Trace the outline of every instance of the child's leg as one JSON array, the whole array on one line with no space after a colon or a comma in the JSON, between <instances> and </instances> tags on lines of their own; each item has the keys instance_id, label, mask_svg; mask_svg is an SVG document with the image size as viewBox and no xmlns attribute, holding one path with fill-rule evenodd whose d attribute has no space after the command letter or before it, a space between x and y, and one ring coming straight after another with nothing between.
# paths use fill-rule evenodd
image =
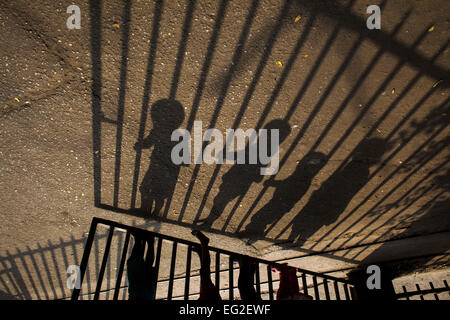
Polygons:
<instances>
[{"instance_id":1,"label":"child's leg","mask_svg":"<svg viewBox=\"0 0 450 320\"><path fill-rule=\"evenodd\" d=\"M143 240L140 237L136 236L134 238L134 244L131 255L130 254L129 260L139 259L143 258L144 250L145 248Z\"/></svg>"},{"instance_id":2,"label":"child's leg","mask_svg":"<svg viewBox=\"0 0 450 320\"><path fill-rule=\"evenodd\" d=\"M260 298L257 294L254 287L254 283L255 265L251 263L249 257L245 256L239 256L239 264L240 270L238 282L238 286L241 297L241 299L247 301L251 301L260 300Z\"/></svg>"},{"instance_id":3,"label":"child's leg","mask_svg":"<svg viewBox=\"0 0 450 320\"><path fill-rule=\"evenodd\" d=\"M161 211L164 205L164 200L156 197L154 199L155 204L155 208L153 212L153 213L157 215L160 214Z\"/></svg>"},{"instance_id":4,"label":"child's leg","mask_svg":"<svg viewBox=\"0 0 450 320\"><path fill-rule=\"evenodd\" d=\"M145 261L147 266L153 266L154 258L154 236L151 236L150 239L147 240L147 253Z\"/></svg>"},{"instance_id":5,"label":"child's leg","mask_svg":"<svg viewBox=\"0 0 450 320\"><path fill-rule=\"evenodd\" d=\"M147 252L145 261L146 277L145 282L146 280L146 286L148 289L148 293L149 299L154 300L156 295L157 278L157 274L156 269L153 265L155 255L154 254L154 236L151 236L147 241Z\"/></svg>"},{"instance_id":6,"label":"child's leg","mask_svg":"<svg viewBox=\"0 0 450 320\"><path fill-rule=\"evenodd\" d=\"M209 240L202 232L195 230L191 233L199 239L201 244L201 248L199 253L201 265L200 274L201 281L200 288L200 296L199 300L221 300L221 298L218 290L212 282L210 276L210 264L211 262L208 248Z\"/></svg>"},{"instance_id":7,"label":"child's leg","mask_svg":"<svg viewBox=\"0 0 450 320\"><path fill-rule=\"evenodd\" d=\"M145 245L143 240L138 236L134 234L134 243L132 251L130 256L127 262L127 275L129 287L128 286L129 298L131 300L136 300L145 299L145 280L146 276L144 260L143 258L144 254Z\"/></svg>"},{"instance_id":8,"label":"child's leg","mask_svg":"<svg viewBox=\"0 0 450 320\"><path fill-rule=\"evenodd\" d=\"M191 233L195 236L200 240L201 245L201 249L199 254L200 256L201 268L200 273L206 277L210 278L210 263L211 263L209 251L208 249L209 239L202 233L199 231L195 230Z\"/></svg>"},{"instance_id":9,"label":"child's leg","mask_svg":"<svg viewBox=\"0 0 450 320\"><path fill-rule=\"evenodd\" d=\"M140 209L144 212L146 213L150 213L152 209L153 204L153 200L154 201L152 197L147 190L147 192L144 192L142 189L141 191L141 205Z\"/></svg>"}]
</instances>

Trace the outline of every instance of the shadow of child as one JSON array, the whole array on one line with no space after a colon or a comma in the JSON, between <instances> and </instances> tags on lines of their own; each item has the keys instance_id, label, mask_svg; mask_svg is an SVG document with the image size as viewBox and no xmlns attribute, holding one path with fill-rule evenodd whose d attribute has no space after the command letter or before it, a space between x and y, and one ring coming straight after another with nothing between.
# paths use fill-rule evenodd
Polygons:
<instances>
[{"instance_id":1,"label":"shadow of child","mask_svg":"<svg viewBox=\"0 0 450 320\"><path fill-rule=\"evenodd\" d=\"M135 150L153 148L150 159L149 167L140 185L141 201L140 211L147 215L160 213L165 201L171 197L174 191L177 181L181 165L177 165L172 162L171 155L171 150L178 142L171 141L171 136L173 131L179 128L183 121L185 116L184 109L178 101L167 99L162 99L155 102L151 108L151 118L153 126L148 136L143 140L136 143L134 147ZM152 210L154 204L154 210Z\"/></svg>"}]
</instances>

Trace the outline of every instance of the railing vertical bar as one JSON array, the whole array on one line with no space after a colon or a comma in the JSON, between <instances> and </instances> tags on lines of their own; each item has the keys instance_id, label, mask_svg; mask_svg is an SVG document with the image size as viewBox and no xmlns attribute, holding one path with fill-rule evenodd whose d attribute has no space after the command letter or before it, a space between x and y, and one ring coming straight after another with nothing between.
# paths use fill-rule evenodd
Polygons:
<instances>
[{"instance_id":1,"label":"railing vertical bar","mask_svg":"<svg viewBox=\"0 0 450 320\"><path fill-rule=\"evenodd\" d=\"M421 290L419 284L416 284L416 287L419 293L421 292ZM420 299L423 300L424 300L424 297L421 293L420 295Z\"/></svg>"},{"instance_id":2,"label":"railing vertical bar","mask_svg":"<svg viewBox=\"0 0 450 320\"><path fill-rule=\"evenodd\" d=\"M317 277L315 276L313 276L313 283L315 296L316 300L320 300L320 296L318 288Z\"/></svg>"},{"instance_id":3,"label":"railing vertical bar","mask_svg":"<svg viewBox=\"0 0 450 320\"><path fill-rule=\"evenodd\" d=\"M174 278L175 268L177 249L177 243L175 240L173 243L172 252L171 263L169 279L168 295L167 299L170 300L172 300L173 288Z\"/></svg>"},{"instance_id":4,"label":"railing vertical bar","mask_svg":"<svg viewBox=\"0 0 450 320\"><path fill-rule=\"evenodd\" d=\"M82 292L81 291L81 287L83 283L83 279L81 279L81 272L83 272L83 275L83 276L86 275L87 291L88 293L91 292L89 277L89 271L88 264L84 271L83 271L82 267L82 265L80 265L80 280L79 285L80 283L80 290L78 293ZM63 261L63 265L68 266L69 264L66 249L66 245L65 241L61 238L59 240L60 243L59 246L61 250L61 254ZM84 255L87 249L88 242L88 238L86 239L85 248L82 255ZM83 296L81 295L80 295L76 298L82 300L83 300ZM73 293L75 292L72 292L72 300L73 298ZM76 287L73 291L77 290ZM90 248L89 251L93 251ZM88 295L88 299L89 301L89 297ZM92 223L91 226L92 228Z\"/></svg>"},{"instance_id":5,"label":"railing vertical bar","mask_svg":"<svg viewBox=\"0 0 450 320\"><path fill-rule=\"evenodd\" d=\"M123 244L124 241L122 233L119 233L118 236L117 250L117 254L116 259L117 259L116 264L117 267L113 269L117 271L116 274L117 275L116 280L114 287L115 289L116 287L120 269L121 257L121 252L123 251L124 243ZM115 290L114 289L113 299L114 301L115 291ZM120 281L119 289L120 291L121 279ZM126 231L125 229L126 233L128 233L127 229ZM118 298L118 294L116 299L117 300Z\"/></svg>"},{"instance_id":6,"label":"railing vertical bar","mask_svg":"<svg viewBox=\"0 0 450 320\"><path fill-rule=\"evenodd\" d=\"M71 240L70 242L73 254L73 258L74 258L75 265L79 265L78 260L78 256L74 238L72 234L71 237L70 235ZM89 265L88 265L86 270L87 274L86 280L89 281ZM82 296L79 297L82 298ZM89 290L88 291L89 293Z\"/></svg>"},{"instance_id":7,"label":"railing vertical bar","mask_svg":"<svg viewBox=\"0 0 450 320\"><path fill-rule=\"evenodd\" d=\"M189 300L189 296L190 278L191 265L192 251L192 246L188 246L187 256L186 269L185 285L184 298L185 300Z\"/></svg>"},{"instance_id":8,"label":"railing vertical bar","mask_svg":"<svg viewBox=\"0 0 450 320\"><path fill-rule=\"evenodd\" d=\"M229 299L230 301L234 299L234 291L233 293L234 288L233 271L233 257L231 256L229 256Z\"/></svg>"},{"instance_id":9,"label":"railing vertical bar","mask_svg":"<svg viewBox=\"0 0 450 320\"><path fill-rule=\"evenodd\" d=\"M272 267L271 265L267 265L267 272L268 280L269 294L269 298L270 300L274 300L273 282L272 281Z\"/></svg>"},{"instance_id":10,"label":"railing vertical bar","mask_svg":"<svg viewBox=\"0 0 450 320\"><path fill-rule=\"evenodd\" d=\"M48 276L48 278L47 278L50 284L52 292L53 292L53 299L58 299L57 294L55 290L55 286L53 283L52 278L48 275L50 275L50 271L48 265L47 260L45 257L45 255L43 250L39 243L37 244L39 253L45 270ZM59 279L59 275L58 273L58 277Z\"/></svg>"},{"instance_id":11,"label":"railing vertical bar","mask_svg":"<svg viewBox=\"0 0 450 320\"><path fill-rule=\"evenodd\" d=\"M111 285L110 287L111 281L111 259L109 259L106 264L105 273L106 271L106 277L103 278L106 280L106 285L105 300L109 300ZM110 254L111 253L108 253L108 258ZM114 239L114 234L113 237Z\"/></svg>"},{"instance_id":12,"label":"railing vertical bar","mask_svg":"<svg viewBox=\"0 0 450 320\"><path fill-rule=\"evenodd\" d=\"M347 300L351 300L349 291L348 284L344 284L344 288L345 298Z\"/></svg>"},{"instance_id":13,"label":"railing vertical bar","mask_svg":"<svg viewBox=\"0 0 450 320\"><path fill-rule=\"evenodd\" d=\"M403 285L402 287L403 291L405 294L408 293L408 292L405 286ZM408 295L405 296L406 300L410 300Z\"/></svg>"},{"instance_id":14,"label":"railing vertical bar","mask_svg":"<svg viewBox=\"0 0 450 320\"><path fill-rule=\"evenodd\" d=\"M302 282L304 294L308 294L308 290L307 286L306 275L303 271L302 273Z\"/></svg>"},{"instance_id":15,"label":"railing vertical bar","mask_svg":"<svg viewBox=\"0 0 450 320\"><path fill-rule=\"evenodd\" d=\"M99 254L100 250L99 243L99 239L103 237L103 236L104 235L100 234L94 238L94 247L95 265L95 271L93 277L94 278L93 281L95 281L95 276L99 274L100 269ZM92 294L90 289L88 292L88 300L91 300ZM91 291L95 292L95 290L93 290Z\"/></svg>"},{"instance_id":16,"label":"railing vertical bar","mask_svg":"<svg viewBox=\"0 0 450 320\"><path fill-rule=\"evenodd\" d=\"M7 270L12 268L8 268L6 263L1 259L0 258L0 262L3 266L3 270L4 274L8 279L3 280L3 276L4 275L0 276L0 280L2 283L3 288L5 288L6 293L11 295L11 296L15 295L12 293L14 292L17 294L22 296L23 298L27 298L24 293L20 291L17 283L16 285L16 282L11 276L10 272ZM8 285L8 283L10 283L12 287L12 291ZM15 259L13 258L8 256L9 259ZM9 260L4 259L7 261Z\"/></svg>"},{"instance_id":17,"label":"railing vertical bar","mask_svg":"<svg viewBox=\"0 0 450 320\"><path fill-rule=\"evenodd\" d=\"M429 283L431 290L434 290L435 289L433 283L430 281ZM434 294L435 300L440 300L437 293Z\"/></svg>"},{"instance_id":18,"label":"railing vertical bar","mask_svg":"<svg viewBox=\"0 0 450 320\"><path fill-rule=\"evenodd\" d=\"M101 286L102 284L108 258L113 235L114 231L114 226L110 226L107 240L104 253L100 270L98 277L97 284L94 296L94 300L98 300L100 294Z\"/></svg>"},{"instance_id":19,"label":"railing vertical bar","mask_svg":"<svg viewBox=\"0 0 450 320\"><path fill-rule=\"evenodd\" d=\"M50 298L49 294L47 291L45 283L44 285L44 280L41 272L39 272L39 268L37 267L37 263L35 257L34 257L36 253L30 251L32 250L27 245L28 254L26 254L29 258L31 260L31 264L30 268L34 268L34 271L35 269L37 276L39 284L40 282L41 287L46 299L49 300ZM75 256L77 255L75 254L74 254Z\"/></svg>"},{"instance_id":20,"label":"railing vertical bar","mask_svg":"<svg viewBox=\"0 0 450 320\"><path fill-rule=\"evenodd\" d=\"M123 291L122 298L122 300L126 300L127 294L127 287L125 287Z\"/></svg>"},{"instance_id":21,"label":"railing vertical bar","mask_svg":"<svg viewBox=\"0 0 450 320\"><path fill-rule=\"evenodd\" d=\"M256 291L259 298L261 294L261 292L260 275L259 264L257 261L256 264L255 268L257 269L255 271Z\"/></svg>"},{"instance_id":22,"label":"railing vertical bar","mask_svg":"<svg viewBox=\"0 0 450 320\"><path fill-rule=\"evenodd\" d=\"M447 288L449 288L449 286L446 280L443 280L444 286ZM450 296L450 291L449 294Z\"/></svg>"},{"instance_id":23,"label":"railing vertical bar","mask_svg":"<svg viewBox=\"0 0 450 320\"><path fill-rule=\"evenodd\" d=\"M159 274L159 270L161 254L162 242L162 238L159 238L158 236L157 250L156 255L155 266L155 270L157 275Z\"/></svg>"},{"instance_id":24,"label":"railing vertical bar","mask_svg":"<svg viewBox=\"0 0 450 320\"><path fill-rule=\"evenodd\" d=\"M220 253L216 251L215 262L215 285L218 290L220 290Z\"/></svg>"},{"instance_id":25,"label":"railing vertical bar","mask_svg":"<svg viewBox=\"0 0 450 320\"><path fill-rule=\"evenodd\" d=\"M326 278L324 278L323 281L325 293L326 300L330 300L329 288L328 287L328 282Z\"/></svg>"},{"instance_id":26,"label":"railing vertical bar","mask_svg":"<svg viewBox=\"0 0 450 320\"><path fill-rule=\"evenodd\" d=\"M159 274L159 270L161 254L162 242L162 238L158 237L158 241L157 245L155 263L155 267L156 283L158 280ZM155 298L156 296L157 288L158 288L156 284L155 293Z\"/></svg>"},{"instance_id":27,"label":"railing vertical bar","mask_svg":"<svg viewBox=\"0 0 450 320\"><path fill-rule=\"evenodd\" d=\"M84 250L80 266L80 279L79 284L80 282L80 288L74 288L72 294L71 300L77 300L80 294L81 287L86 270L90 253L96 231L97 223L94 218L91 224L88 236ZM63 245L62 248L64 248Z\"/></svg>"},{"instance_id":28,"label":"railing vertical bar","mask_svg":"<svg viewBox=\"0 0 450 320\"><path fill-rule=\"evenodd\" d=\"M27 275L30 282L31 286L37 297L37 299L42 300L42 297L40 296L38 288L35 283L33 279L32 274L29 269L26 260L25 262L25 258L26 252L22 253L21 252L19 248L16 248L17 254L21 261L24 271ZM20 269L15 269L18 270L22 270ZM9 254L8 250L7 253L8 254Z\"/></svg>"},{"instance_id":29,"label":"railing vertical bar","mask_svg":"<svg viewBox=\"0 0 450 320\"><path fill-rule=\"evenodd\" d=\"M338 282L336 281L334 281L334 287L336 298L336 300L341 300L339 291Z\"/></svg>"},{"instance_id":30,"label":"railing vertical bar","mask_svg":"<svg viewBox=\"0 0 450 320\"><path fill-rule=\"evenodd\" d=\"M127 229L125 240L123 247L122 252L120 263L117 277L115 289L113 297L113 301L118 299L121 283L123 273L125 264L127 258L127 254L130 238L130 233Z\"/></svg>"}]
</instances>

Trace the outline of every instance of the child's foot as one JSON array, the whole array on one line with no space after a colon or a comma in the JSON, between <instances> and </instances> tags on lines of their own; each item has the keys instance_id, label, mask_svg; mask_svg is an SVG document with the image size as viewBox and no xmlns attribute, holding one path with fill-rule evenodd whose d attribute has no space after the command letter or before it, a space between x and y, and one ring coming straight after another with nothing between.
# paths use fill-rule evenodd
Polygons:
<instances>
[{"instance_id":1,"label":"child's foot","mask_svg":"<svg viewBox=\"0 0 450 320\"><path fill-rule=\"evenodd\" d=\"M202 233L201 231L197 230L193 230L191 233L200 240L200 241L203 246L207 246L209 243L209 238Z\"/></svg>"}]
</instances>

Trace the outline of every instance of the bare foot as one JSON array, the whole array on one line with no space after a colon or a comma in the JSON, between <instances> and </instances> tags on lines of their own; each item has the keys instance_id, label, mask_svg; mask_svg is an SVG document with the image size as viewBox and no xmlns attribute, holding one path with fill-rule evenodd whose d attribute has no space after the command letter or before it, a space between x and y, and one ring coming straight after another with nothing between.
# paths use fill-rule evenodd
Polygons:
<instances>
[{"instance_id":1,"label":"bare foot","mask_svg":"<svg viewBox=\"0 0 450 320\"><path fill-rule=\"evenodd\" d=\"M200 241L203 246L207 246L209 243L209 238L202 233L201 231L197 230L193 230L191 233L200 240Z\"/></svg>"}]
</instances>

